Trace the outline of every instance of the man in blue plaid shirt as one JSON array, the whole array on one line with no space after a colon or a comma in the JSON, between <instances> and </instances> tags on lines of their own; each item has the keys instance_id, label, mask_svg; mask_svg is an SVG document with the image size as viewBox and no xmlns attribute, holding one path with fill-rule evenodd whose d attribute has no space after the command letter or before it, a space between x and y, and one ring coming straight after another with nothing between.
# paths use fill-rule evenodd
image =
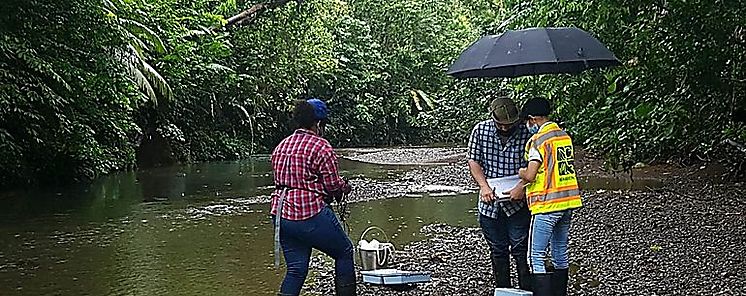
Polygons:
<instances>
[{"instance_id":1,"label":"man in blue plaid shirt","mask_svg":"<svg viewBox=\"0 0 746 296\"><path fill-rule=\"evenodd\" d=\"M519 288L530 291L530 276L527 260L527 243L530 215L524 199L517 202L506 200L497 200L496 194L488 183L488 179L517 175L520 168L527 165L524 157L525 145L532 135L523 124L518 124L519 112L514 102L508 98L497 98L490 105L491 119L480 122L476 125L471 133L467 155L470 172L480 188L478 205L480 226L490 248L490 254L494 280L497 288L512 288L510 276L510 254L515 259L518 271ZM525 194L523 187L516 187L511 194Z\"/></svg>"}]
</instances>

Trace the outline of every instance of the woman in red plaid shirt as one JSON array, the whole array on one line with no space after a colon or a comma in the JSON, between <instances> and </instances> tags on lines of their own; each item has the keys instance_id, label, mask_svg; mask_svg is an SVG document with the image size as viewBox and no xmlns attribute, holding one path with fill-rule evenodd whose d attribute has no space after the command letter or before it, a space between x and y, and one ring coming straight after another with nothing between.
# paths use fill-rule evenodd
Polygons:
<instances>
[{"instance_id":1,"label":"woman in red plaid shirt","mask_svg":"<svg viewBox=\"0 0 746 296\"><path fill-rule=\"evenodd\" d=\"M274 150L271 157L276 189L272 195L272 218L275 225L275 244L279 241L286 261L287 271L280 290L280 295L299 295L308 272L308 267L312 248L317 249L335 259L335 287L336 295L356 295L356 282L354 268L352 243L342 228L339 221L328 205L332 200L338 200L351 190L351 186L338 175L337 158L329 142L322 136L328 113L327 105L317 98L296 103L292 119L298 127L293 134L284 139ZM279 258L276 246L275 260L277 265ZM278 212L282 215L280 221L276 219Z\"/></svg>"}]
</instances>

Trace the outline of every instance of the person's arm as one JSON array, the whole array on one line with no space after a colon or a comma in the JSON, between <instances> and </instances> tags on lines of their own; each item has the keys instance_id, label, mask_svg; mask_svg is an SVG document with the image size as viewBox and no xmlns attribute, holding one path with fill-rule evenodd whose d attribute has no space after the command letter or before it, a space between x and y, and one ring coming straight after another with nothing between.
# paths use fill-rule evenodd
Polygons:
<instances>
[{"instance_id":1,"label":"person's arm","mask_svg":"<svg viewBox=\"0 0 746 296\"><path fill-rule=\"evenodd\" d=\"M319 180L323 186L327 194L337 200L342 197L342 193L349 193L351 189L349 185L338 173L338 163L336 155L331 147L327 147L321 151L318 156L318 170Z\"/></svg>"},{"instance_id":2,"label":"person's arm","mask_svg":"<svg viewBox=\"0 0 746 296\"><path fill-rule=\"evenodd\" d=\"M495 200L494 192L487 182L482 168L480 164L473 160L469 160L468 163L470 171L472 176L479 186L480 190L479 194L480 200L486 203L491 202Z\"/></svg>"},{"instance_id":3,"label":"person's arm","mask_svg":"<svg viewBox=\"0 0 746 296\"><path fill-rule=\"evenodd\" d=\"M541 162L536 160L531 160L533 161L530 161L527 168L523 168L519 170L519 176L523 182L524 181L526 185L527 184L534 182L539 169L541 165Z\"/></svg>"},{"instance_id":4,"label":"person's arm","mask_svg":"<svg viewBox=\"0 0 746 296\"><path fill-rule=\"evenodd\" d=\"M479 140L479 135L480 131L477 125L472 131L469 142L467 156L469 169L473 178L480 188L479 195L481 201L487 203L491 202L495 200L494 192L487 182L481 163L482 163L481 144Z\"/></svg>"},{"instance_id":5,"label":"person's arm","mask_svg":"<svg viewBox=\"0 0 746 296\"><path fill-rule=\"evenodd\" d=\"M542 161L541 155L535 147L531 147L529 150L529 159L527 167L519 169L518 175L520 180L516 186L509 191L503 192L503 194L509 194L512 201L519 201L525 198L525 189L526 185L534 181L539 168L540 168Z\"/></svg>"},{"instance_id":6,"label":"person's arm","mask_svg":"<svg viewBox=\"0 0 746 296\"><path fill-rule=\"evenodd\" d=\"M523 168L519 170L519 176L526 184L534 182L539 169L542 164L543 160L541 155L535 146L533 146L529 150L528 162L529 161L527 168Z\"/></svg>"}]
</instances>

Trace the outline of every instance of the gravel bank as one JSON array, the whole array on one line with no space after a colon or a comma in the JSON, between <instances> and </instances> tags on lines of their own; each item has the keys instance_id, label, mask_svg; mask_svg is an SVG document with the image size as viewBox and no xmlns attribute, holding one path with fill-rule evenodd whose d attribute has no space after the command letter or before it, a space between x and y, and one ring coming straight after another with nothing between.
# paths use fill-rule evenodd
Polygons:
<instances>
[{"instance_id":1,"label":"gravel bank","mask_svg":"<svg viewBox=\"0 0 746 296\"><path fill-rule=\"evenodd\" d=\"M712 187L708 197L719 202L705 202L680 195L667 190L662 192L608 192L585 195L585 208L575 213L571 236L571 261L575 272L571 279L572 295L746 295L746 215L742 210L746 204L746 196L733 196L725 186ZM422 229L430 238L426 241L415 242L404 247L397 257L396 267L408 270L427 270L432 272L433 281L407 291L397 291L395 295L490 295L490 273L486 246L478 228L463 228L444 225L431 225ZM314 269L323 271L314 280L308 291L320 295L330 295L332 264L316 259ZM393 295L394 289L359 283L360 295Z\"/></svg>"},{"instance_id":2,"label":"gravel bank","mask_svg":"<svg viewBox=\"0 0 746 296\"><path fill-rule=\"evenodd\" d=\"M467 149L462 147L453 147L451 148L408 148L386 149L353 149L341 150L340 154L350 159L364 162L380 164L393 164L397 165L416 164L441 164L457 162L465 159Z\"/></svg>"},{"instance_id":3,"label":"gravel bank","mask_svg":"<svg viewBox=\"0 0 746 296\"><path fill-rule=\"evenodd\" d=\"M598 190L584 193L585 207L575 213L571 231L572 295L746 295L746 187L743 182L735 184L717 181L710 176L704 177L701 168L669 168L659 177L666 183L663 188L651 190L625 191ZM409 270L427 270L432 272L433 279L431 283L417 285L414 289L400 291L390 288L358 284L359 295L490 295L490 273L486 245L478 229L456 227L445 225L429 225L422 230L430 239L406 245L398 255L396 267ZM422 184L456 185L474 189L464 161L453 165L421 168L405 174L400 180L406 187L386 186L391 193ZM310 294L331 295L331 264L317 257L313 262L313 269L320 271L306 290ZM359 192L359 196L371 197L371 193Z\"/></svg>"}]
</instances>

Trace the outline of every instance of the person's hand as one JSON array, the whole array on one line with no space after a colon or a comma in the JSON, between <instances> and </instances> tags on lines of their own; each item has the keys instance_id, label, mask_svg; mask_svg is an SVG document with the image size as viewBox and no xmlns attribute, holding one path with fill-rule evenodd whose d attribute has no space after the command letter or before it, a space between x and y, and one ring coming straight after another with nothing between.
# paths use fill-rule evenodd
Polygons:
<instances>
[{"instance_id":1,"label":"person's hand","mask_svg":"<svg viewBox=\"0 0 746 296\"><path fill-rule=\"evenodd\" d=\"M481 201L485 203L490 203L494 201L495 199L494 192L492 188L491 188L487 185L483 186L480 186L480 191L479 196Z\"/></svg>"},{"instance_id":2,"label":"person's hand","mask_svg":"<svg viewBox=\"0 0 746 296\"><path fill-rule=\"evenodd\" d=\"M518 173L519 177L519 178L524 179L525 177L526 172L527 168L520 168Z\"/></svg>"},{"instance_id":3,"label":"person's hand","mask_svg":"<svg viewBox=\"0 0 746 296\"><path fill-rule=\"evenodd\" d=\"M351 183L350 185L349 181L345 180L345 183L342 188L342 192L345 194L349 194L351 192L352 188Z\"/></svg>"},{"instance_id":4,"label":"person's hand","mask_svg":"<svg viewBox=\"0 0 746 296\"><path fill-rule=\"evenodd\" d=\"M515 202L523 200L525 197L525 189L522 185L517 185L512 189L508 191L503 192L504 195L509 195L511 200L511 201Z\"/></svg>"}]
</instances>

